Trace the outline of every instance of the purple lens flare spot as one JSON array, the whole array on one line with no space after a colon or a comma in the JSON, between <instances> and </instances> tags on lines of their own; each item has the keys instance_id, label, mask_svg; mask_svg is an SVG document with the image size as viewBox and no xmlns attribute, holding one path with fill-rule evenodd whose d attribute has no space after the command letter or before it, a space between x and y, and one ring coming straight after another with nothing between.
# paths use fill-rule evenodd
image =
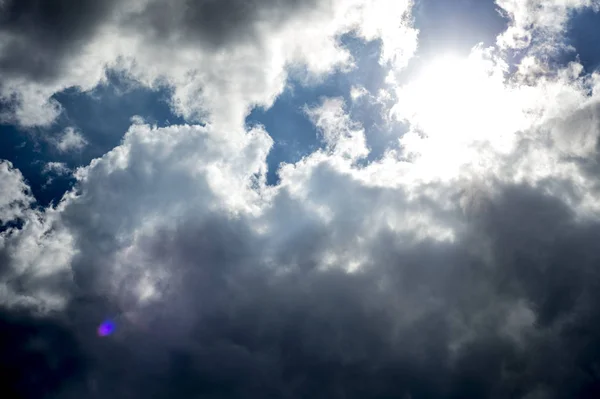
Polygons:
<instances>
[{"instance_id":1,"label":"purple lens flare spot","mask_svg":"<svg viewBox=\"0 0 600 399\"><path fill-rule=\"evenodd\" d=\"M97 331L99 336L103 337L106 336L110 335L114 332L115 328L116 327L114 322L110 320L106 320L100 324Z\"/></svg>"}]
</instances>

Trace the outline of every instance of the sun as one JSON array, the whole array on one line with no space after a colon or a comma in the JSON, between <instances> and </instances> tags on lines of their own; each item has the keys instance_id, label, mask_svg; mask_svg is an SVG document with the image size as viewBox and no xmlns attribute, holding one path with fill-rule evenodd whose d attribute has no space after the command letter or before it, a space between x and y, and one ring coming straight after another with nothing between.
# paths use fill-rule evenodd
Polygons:
<instances>
[{"instance_id":1,"label":"sun","mask_svg":"<svg viewBox=\"0 0 600 399\"><path fill-rule=\"evenodd\" d=\"M515 101L515 92L506 82L506 71L503 64L497 60L486 57L484 52L474 50L467 58L451 54L442 55L427 62L415 78L397 89L397 103L392 109L392 115L410 125L410 131L401 138L401 143L405 151L418 158L423 173L440 178L455 175L464 164L480 164L480 148L484 146L499 151L508 151L512 147L514 134L524 123L522 110Z\"/></svg>"},{"instance_id":2,"label":"sun","mask_svg":"<svg viewBox=\"0 0 600 399\"><path fill-rule=\"evenodd\" d=\"M454 55L445 55L428 62L415 79L401 90L397 110L406 113L406 118L416 127L430 136L452 136L452 140L473 140L489 134L482 128L485 121L493 119L492 114L504 105L506 98L504 81L501 75L483 60L472 57L460 58Z\"/></svg>"}]
</instances>

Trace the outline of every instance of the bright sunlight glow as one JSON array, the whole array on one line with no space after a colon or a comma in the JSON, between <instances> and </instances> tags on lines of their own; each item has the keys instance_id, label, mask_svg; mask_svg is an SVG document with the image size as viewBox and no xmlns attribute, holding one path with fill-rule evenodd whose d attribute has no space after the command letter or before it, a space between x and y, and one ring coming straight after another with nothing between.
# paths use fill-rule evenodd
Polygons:
<instances>
[{"instance_id":1,"label":"bright sunlight glow","mask_svg":"<svg viewBox=\"0 0 600 399\"><path fill-rule=\"evenodd\" d=\"M463 58L452 55L441 56L428 62L415 79L397 90L398 101L391 111L394 118L410 123L410 131L402 137L401 142L404 152L415 162L416 172L424 179L447 179L457 175L463 165L486 167L482 149L491 149L497 152L505 152L510 150L513 144L515 132L524 127L527 121L516 92L505 81L505 65L500 61L489 57L483 49L474 49L469 57Z\"/></svg>"}]
</instances>

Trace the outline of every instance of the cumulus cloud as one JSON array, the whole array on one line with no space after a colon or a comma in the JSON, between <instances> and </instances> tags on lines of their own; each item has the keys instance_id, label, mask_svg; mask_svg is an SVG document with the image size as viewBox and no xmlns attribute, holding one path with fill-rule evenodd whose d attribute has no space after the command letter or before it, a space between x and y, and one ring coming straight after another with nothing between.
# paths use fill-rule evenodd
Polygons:
<instances>
[{"instance_id":1,"label":"cumulus cloud","mask_svg":"<svg viewBox=\"0 0 600 399\"><path fill-rule=\"evenodd\" d=\"M68 271L64 266L71 256L70 235L55 229L53 211L49 210L43 214L31 208L35 201L20 172L12 167L10 163L4 161L0 163L0 234L0 302L4 309L23 308L43 313L64 306L65 294L64 287L69 284Z\"/></svg>"},{"instance_id":2,"label":"cumulus cloud","mask_svg":"<svg viewBox=\"0 0 600 399\"><path fill-rule=\"evenodd\" d=\"M30 193L28 185L25 182L22 175L18 170L14 169L11 163L3 160L0 164L0 192L2 193L0 196L0 225L6 223L22 216L25 209L27 209L34 201Z\"/></svg>"},{"instance_id":3,"label":"cumulus cloud","mask_svg":"<svg viewBox=\"0 0 600 399\"><path fill-rule=\"evenodd\" d=\"M301 163L283 168L281 186L256 190L270 141L262 130L250 132L245 141L228 141L209 127L177 126L159 129L137 124L127 134L122 145L78 172L79 188L60 205L60 231L69 233L60 253L68 257L53 260L74 275L50 292L68 299L62 312L33 317L5 309L3 319L34 335L9 336L5 356L24 352L41 359L56 359L52 370L49 361L13 363L14 391L32 397L43 391L66 397L112 392L116 397L144 393L167 397L198 394L219 397L244 397L249 394L297 397L376 397L380 395L426 397L533 395L540 390L553 393L547 397L582 396L589 385L566 384L585 375L596 334L586 330L595 314L595 278L597 221L579 220L568 204L529 185L503 184L495 195L481 194L479 207L469 207L469 220L463 220L458 202L449 210L422 191L418 198L406 190L363 178L367 170L354 168L351 160L341 154L315 153ZM93 337L94 324L109 313L118 317L119 329L108 343ZM30 374L44 376L37 386L21 385ZM32 236L33 243L59 243L58 237ZM458 189L442 185L435 190L455 196ZM547 369L547 364L561 361L570 367ZM434 225L445 225L452 235L439 234Z\"/></svg>"},{"instance_id":4,"label":"cumulus cloud","mask_svg":"<svg viewBox=\"0 0 600 399\"><path fill-rule=\"evenodd\" d=\"M284 89L287 66L304 65L313 76L352 65L351 55L339 43L339 35L352 32L370 40L381 37L384 47L382 62L393 62L403 66L416 49L416 34L409 19L411 1L336 0L294 1L181 1L173 3L157 0L130 0L122 2L73 2L60 0L20 2L14 1L3 2L5 24L0 32L4 73L0 86L1 100L11 105L3 111L2 118L26 126L50 124L60 112L60 106L51 96L69 87L90 90L104 80L107 67L123 70L131 77L148 86L166 85L173 89L172 106L175 111L190 120L208 119L237 128L251 105L270 105L277 94Z\"/></svg>"},{"instance_id":5,"label":"cumulus cloud","mask_svg":"<svg viewBox=\"0 0 600 399\"><path fill-rule=\"evenodd\" d=\"M246 130L238 120L252 103L272 100L285 80L285 64L300 60L319 73L350 60L334 39L341 33L355 28L365 38L382 37L383 61L393 70L404 64L391 26L406 34L409 3L391 8L395 23L377 27L365 16L385 14L376 2L253 2L250 10L234 2L165 3L145 0L102 5L99 23L92 19L78 31L90 53L119 55L118 46L129 46L136 59L120 60L132 75L150 85L160 76L174 86L174 103L183 114L205 110L207 123L155 127L136 117L119 146L74 172L77 182L57 206L37 210L22 175L8 163L0 163L0 221L21 221L0 232L0 368L10 377L5 389L10 397L196 397L219 398L265 397L306 398L593 398L599 394L598 373L600 316L596 244L600 236L598 197L597 77L575 63L548 72L535 49L511 75L502 48L475 48L468 59L443 58L406 85L390 78L387 84L390 117L407 125L409 132L399 138L400 148L368 163L365 130L341 98L326 98L304 111L324 142L324 148L280 167L278 185L266 185L266 159L274 141L262 126ZM530 1L497 2L511 17L511 28L563 25L568 11L592 2L557 2L540 8ZM16 71L27 83L54 90L77 82L94 86L95 80L74 81L76 74L37 76L31 71ZM118 328L111 337L97 338L93 331L105 317L114 319ZM46 62L75 57L69 32L63 49ZM121 44L103 40L119 32ZM3 2L17 16L18 3ZM24 27L23 40L36 36ZM61 164L49 164L47 169L62 170Z\"/></svg>"}]
</instances>

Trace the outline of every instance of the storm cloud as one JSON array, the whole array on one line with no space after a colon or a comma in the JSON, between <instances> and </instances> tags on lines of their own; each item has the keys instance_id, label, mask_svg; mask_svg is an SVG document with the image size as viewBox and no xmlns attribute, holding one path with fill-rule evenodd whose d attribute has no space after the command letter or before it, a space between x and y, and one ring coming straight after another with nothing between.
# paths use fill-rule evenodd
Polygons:
<instances>
[{"instance_id":1,"label":"storm cloud","mask_svg":"<svg viewBox=\"0 0 600 399\"><path fill-rule=\"evenodd\" d=\"M29 0L21 1L11 0L0 3L0 35L3 39L0 61L0 71L5 78L16 77L42 81L55 78L67 65L69 58L75 56L96 32L99 27L106 21L114 7L114 1L95 2L91 1L54 0L49 1Z\"/></svg>"},{"instance_id":2,"label":"storm cloud","mask_svg":"<svg viewBox=\"0 0 600 399\"><path fill-rule=\"evenodd\" d=\"M59 316L26 316L16 308L3 310L3 321L11 326L4 331L2 359L12 376L9 388L23 397L67 397L103 395L128 396L237 398L251 395L281 397L422 397L594 397L598 391L595 363L598 355L598 256L595 246L600 234L599 223L577 223L565 205L526 186L506 187L473 222L470 230L452 244L426 240L414 245L385 229L376 234L370 246L369 266L352 274L339 269L293 268L280 276L264 262L261 252L265 245L241 219L219 218L165 232L158 231L140 240L140 250L152 263L148 268L167 268L170 274L161 290L161 300L135 308L135 314L124 317L112 342L93 337L98 318L119 308L107 295L73 300Z\"/></svg>"}]
</instances>

